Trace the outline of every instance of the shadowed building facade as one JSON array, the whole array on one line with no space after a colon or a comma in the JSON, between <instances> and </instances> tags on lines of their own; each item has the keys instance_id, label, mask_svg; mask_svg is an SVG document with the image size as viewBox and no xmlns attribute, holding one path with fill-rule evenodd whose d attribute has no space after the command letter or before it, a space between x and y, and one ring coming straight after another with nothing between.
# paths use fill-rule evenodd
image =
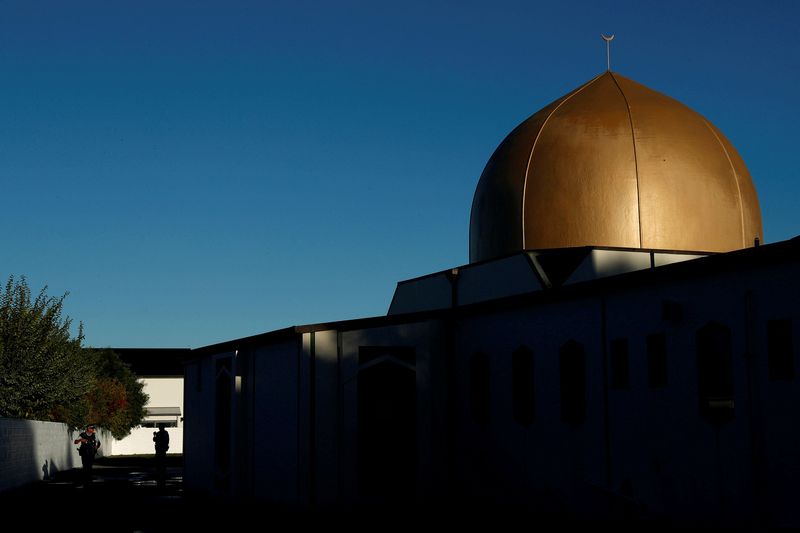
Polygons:
<instances>
[{"instance_id":1,"label":"shadowed building facade","mask_svg":"<svg viewBox=\"0 0 800 533\"><path fill-rule=\"evenodd\" d=\"M747 169L731 143L702 116L669 98L617 74L606 72L534 114L503 140L480 177L471 210L470 264L399 283L386 316L294 327L199 348L185 368L185 480L188 488L249 497L293 508L340 509L480 504L592 518L617 516L624 508L681 524L797 524L795 476L800 473L800 435L792 426L791 398L797 397L794 346L800 241L753 246L763 239L757 196Z\"/></svg>"}]
</instances>

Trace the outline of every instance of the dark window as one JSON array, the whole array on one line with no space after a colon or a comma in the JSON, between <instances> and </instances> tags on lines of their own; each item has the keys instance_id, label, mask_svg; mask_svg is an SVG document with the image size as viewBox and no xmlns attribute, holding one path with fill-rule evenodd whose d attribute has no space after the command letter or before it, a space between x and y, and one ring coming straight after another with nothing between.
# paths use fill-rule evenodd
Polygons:
<instances>
[{"instance_id":1,"label":"dark window","mask_svg":"<svg viewBox=\"0 0 800 533\"><path fill-rule=\"evenodd\" d=\"M470 406L473 419L481 425L487 425L490 417L490 376L489 357L484 353L478 352L473 355L470 362Z\"/></svg>"},{"instance_id":2,"label":"dark window","mask_svg":"<svg viewBox=\"0 0 800 533\"><path fill-rule=\"evenodd\" d=\"M729 328L716 322L712 322L698 330L696 337L698 389L698 397L701 416L713 423L724 423L734 418L734 385L731 332Z\"/></svg>"},{"instance_id":3,"label":"dark window","mask_svg":"<svg viewBox=\"0 0 800 533\"><path fill-rule=\"evenodd\" d=\"M533 422L535 415L534 370L534 363L532 351L526 347L520 347L512 353L512 394L513 414L516 421L523 425L529 425Z\"/></svg>"},{"instance_id":4,"label":"dark window","mask_svg":"<svg viewBox=\"0 0 800 533\"><path fill-rule=\"evenodd\" d=\"M790 320L786 319L769 321L767 325L768 349L768 358L769 380L782 380L793 379L795 375L794 364L794 357L792 331L792 324Z\"/></svg>"},{"instance_id":5,"label":"dark window","mask_svg":"<svg viewBox=\"0 0 800 533\"><path fill-rule=\"evenodd\" d=\"M157 428L161 425L164 425L164 427L173 428L177 428L178 424L176 420L170 421L146 421L141 424L141 427L150 428Z\"/></svg>"},{"instance_id":6,"label":"dark window","mask_svg":"<svg viewBox=\"0 0 800 533\"><path fill-rule=\"evenodd\" d=\"M628 341L627 339L616 339L611 341L610 345L611 365L611 388L618 389L622 390L630 388Z\"/></svg>"},{"instance_id":7,"label":"dark window","mask_svg":"<svg viewBox=\"0 0 800 533\"><path fill-rule=\"evenodd\" d=\"M215 407L215 434L214 438L215 446L215 476L214 481L215 487L221 491L226 492L229 488L231 459L230 455L231 451L231 414L233 391L232 357L224 357L216 360L216 384Z\"/></svg>"},{"instance_id":8,"label":"dark window","mask_svg":"<svg viewBox=\"0 0 800 533\"><path fill-rule=\"evenodd\" d=\"M666 339L663 333L649 334L646 341L647 347L648 373L648 382L650 387L655 388L666 387L668 384L668 369L667 360Z\"/></svg>"},{"instance_id":9,"label":"dark window","mask_svg":"<svg viewBox=\"0 0 800 533\"><path fill-rule=\"evenodd\" d=\"M572 424L580 424L586 419L586 374L584 349L583 345L571 339L560 348L560 388L562 421Z\"/></svg>"}]
</instances>

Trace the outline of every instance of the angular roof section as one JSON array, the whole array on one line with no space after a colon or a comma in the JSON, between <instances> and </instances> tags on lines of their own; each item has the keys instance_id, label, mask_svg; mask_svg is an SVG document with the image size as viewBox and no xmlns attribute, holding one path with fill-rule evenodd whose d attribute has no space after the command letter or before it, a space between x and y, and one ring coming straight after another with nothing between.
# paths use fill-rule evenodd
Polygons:
<instances>
[{"instance_id":1,"label":"angular roof section","mask_svg":"<svg viewBox=\"0 0 800 533\"><path fill-rule=\"evenodd\" d=\"M669 281L762 267L787 262L800 262L800 236L786 241L720 254L715 254L689 261L667 264L657 268L634 271L619 275L572 284L470 304L460 307L451 307L427 311L381 316L289 327L251 336L222 342L193 349L189 362L209 355L256 347L288 340L299 340L299 336L304 333L329 330L345 331L441 319L457 316L511 309L569 298L601 294L611 291Z\"/></svg>"}]
</instances>

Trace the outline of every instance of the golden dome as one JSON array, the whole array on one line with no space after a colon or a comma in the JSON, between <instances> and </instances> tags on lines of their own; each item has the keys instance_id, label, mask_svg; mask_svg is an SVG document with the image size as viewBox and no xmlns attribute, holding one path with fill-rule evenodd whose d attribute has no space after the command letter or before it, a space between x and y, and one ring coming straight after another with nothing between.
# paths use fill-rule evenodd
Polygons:
<instances>
[{"instance_id":1,"label":"golden dome","mask_svg":"<svg viewBox=\"0 0 800 533\"><path fill-rule=\"evenodd\" d=\"M470 262L475 262L526 249L539 249L592 246L721 252L752 246L755 238L763 239L759 201L749 173L737 150L714 125L678 101L610 71L604 73L540 110L513 130L493 153L482 174L474 196L470 224Z\"/></svg>"}]
</instances>

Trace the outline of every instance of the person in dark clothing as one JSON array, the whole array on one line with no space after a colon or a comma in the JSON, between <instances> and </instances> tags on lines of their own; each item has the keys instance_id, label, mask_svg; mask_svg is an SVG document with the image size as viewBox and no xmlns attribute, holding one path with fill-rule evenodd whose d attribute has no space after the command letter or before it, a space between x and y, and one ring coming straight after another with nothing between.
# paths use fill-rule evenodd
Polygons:
<instances>
[{"instance_id":1,"label":"person in dark clothing","mask_svg":"<svg viewBox=\"0 0 800 533\"><path fill-rule=\"evenodd\" d=\"M158 485L161 487L165 486L166 454L169 447L169 434L165 429L163 424L158 424L159 431L154 433L153 442L154 440L155 445L157 472L157 477Z\"/></svg>"},{"instance_id":2,"label":"person in dark clothing","mask_svg":"<svg viewBox=\"0 0 800 533\"><path fill-rule=\"evenodd\" d=\"M92 479L92 468L98 448L102 445L95 434L95 425L88 425L85 431L80 434L78 439L74 440L74 444L80 444L79 450L79 454L81 458L83 467L83 482L85 486L91 483Z\"/></svg>"}]
</instances>

